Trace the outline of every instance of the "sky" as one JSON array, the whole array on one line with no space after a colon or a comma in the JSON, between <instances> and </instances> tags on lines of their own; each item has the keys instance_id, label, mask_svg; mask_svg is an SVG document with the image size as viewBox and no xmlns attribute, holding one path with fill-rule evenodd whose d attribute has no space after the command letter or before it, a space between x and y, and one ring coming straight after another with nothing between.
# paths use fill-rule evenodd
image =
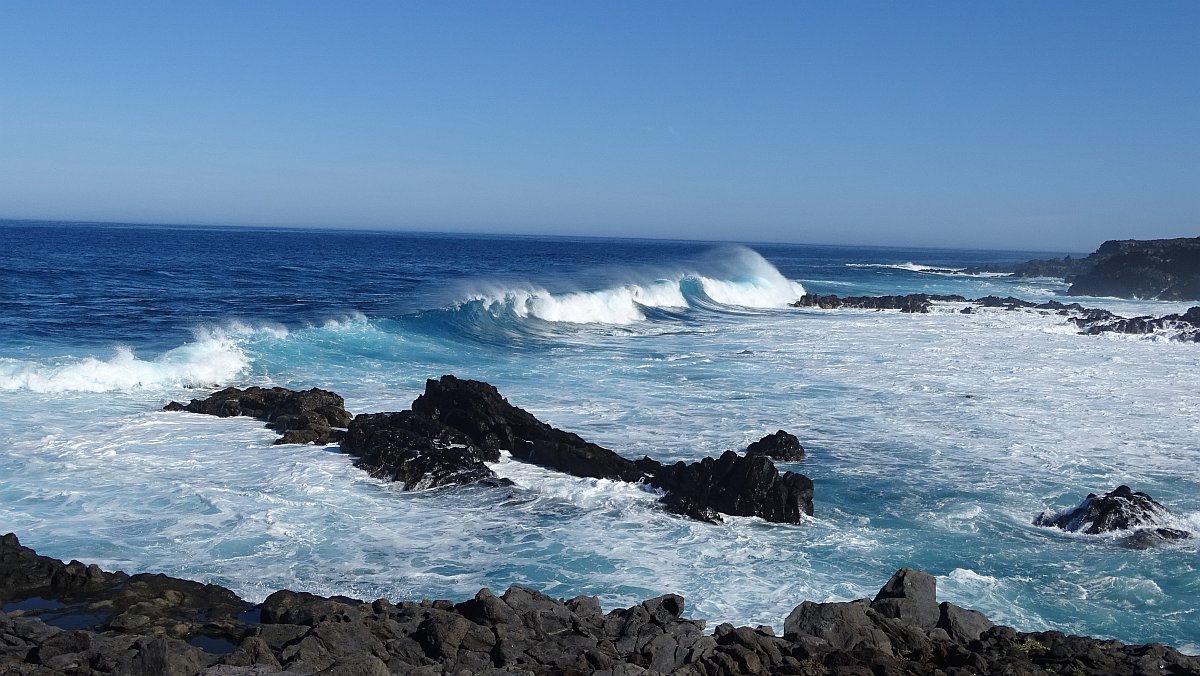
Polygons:
<instances>
[{"instance_id":1,"label":"sky","mask_svg":"<svg viewBox=\"0 0 1200 676\"><path fill-rule=\"evenodd\" d=\"M1200 236L1200 2L870 2L748 1L460 2L24 2L0 0L0 218L376 229L1089 251L1106 239Z\"/></svg>"}]
</instances>

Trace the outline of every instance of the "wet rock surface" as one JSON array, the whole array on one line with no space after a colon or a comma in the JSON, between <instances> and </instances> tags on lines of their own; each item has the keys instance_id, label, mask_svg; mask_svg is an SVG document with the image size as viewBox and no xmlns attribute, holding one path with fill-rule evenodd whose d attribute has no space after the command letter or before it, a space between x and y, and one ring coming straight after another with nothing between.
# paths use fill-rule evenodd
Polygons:
<instances>
[{"instance_id":1,"label":"wet rock surface","mask_svg":"<svg viewBox=\"0 0 1200 676\"><path fill-rule=\"evenodd\" d=\"M742 456L732 452L690 463L664 464L647 457L634 462L571 433L552 427L525 411L510 404L491 384L448 376L427 382L426 391L413 402L413 412L434 419L466 435L476 447L490 451L509 450L514 458L580 477L647 483L666 492L663 502L671 512L707 521L720 521L719 513L738 516L757 516L772 522L796 523L812 513L812 481L795 472L780 473L768 457Z\"/></svg>"},{"instance_id":2,"label":"wet rock surface","mask_svg":"<svg viewBox=\"0 0 1200 676\"><path fill-rule=\"evenodd\" d=\"M847 308L881 310L898 310L903 313L928 313L934 301L951 302L965 302L967 298L956 295L940 295L918 294L882 296L865 296L841 297L834 295L826 295L804 294L801 298L789 305L799 308L812 307L823 309Z\"/></svg>"},{"instance_id":3,"label":"wet rock surface","mask_svg":"<svg viewBox=\"0 0 1200 676\"><path fill-rule=\"evenodd\" d=\"M746 449L746 455L764 455L778 461L793 462L803 460L806 452L797 437L783 430L779 430L777 432L765 436L759 440L748 445Z\"/></svg>"},{"instance_id":4,"label":"wet rock surface","mask_svg":"<svg viewBox=\"0 0 1200 676\"><path fill-rule=\"evenodd\" d=\"M296 391L278 387L269 388L253 387L242 389L231 387L219 391L204 399L193 399L187 405L172 401L163 408L169 411L185 411L222 417L249 416L266 422L267 426L283 435L276 444L299 443L329 444L337 442L342 436L341 428L345 428L354 416L345 410L343 398L335 393L315 388L304 391Z\"/></svg>"},{"instance_id":5,"label":"wet rock surface","mask_svg":"<svg viewBox=\"0 0 1200 676\"><path fill-rule=\"evenodd\" d=\"M1122 485L1103 495L1090 494L1076 507L1059 512L1044 512L1034 519L1034 525L1057 528L1072 532L1080 532L1091 535L1123 531L1136 531L1126 539L1125 544L1133 548L1146 548L1165 541L1190 538L1190 534L1185 531L1163 527L1163 523L1170 517L1170 512L1146 493L1134 491L1127 485Z\"/></svg>"},{"instance_id":6,"label":"wet rock surface","mask_svg":"<svg viewBox=\"0 0 1200 676\"><path fill-rule=\"evenodd\" d=\"M285 590L274 593L255 609L259 619L226 631L227 640L184 642L160 627L107 626L89 630L65 630L45 623L36 615L7 609L29 589L7 586L7 581L40 580L57 574L74 581L78 576L62 572L69 565L39 557L10 535L0 540L0 577L6 611L0 613L0 674L276 676L290 674L553 675L721 676L851 674L1200 674L1200 660L1159 644L1133 645L1048 632L1024 633L992 624L984 615L936 599L936 579L912 568L899 570L874 598L842 603L801 603L785 620L781 637L770 627L748 628L722 624L707 632L703 621L686 619L684 598L669 594L605 613L595 597L556 599L516 585L498 596L485 588L466 601L367 602L341 597L327 598ZM94 580L132 579L122 573L95 571ZM94 599L120 592L114 585L101 590L93 585ZM196 583L165 578L164 586L173 589ZM67 599L74 583L61 590L41 591Z\"/></svg>"}]
</instances>

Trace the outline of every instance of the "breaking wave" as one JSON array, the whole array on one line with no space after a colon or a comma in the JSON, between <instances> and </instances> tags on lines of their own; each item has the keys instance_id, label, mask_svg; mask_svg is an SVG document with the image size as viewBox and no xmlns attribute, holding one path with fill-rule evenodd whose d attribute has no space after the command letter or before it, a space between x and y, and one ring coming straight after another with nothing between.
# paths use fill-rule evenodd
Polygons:
<instances>
[{"instance_id":1,"label":"breaking wave","mask_svg":"<svg viewBox=\"0 0 1200 676\"><path fill-rule=\"evenodd\" d=\"M108 360L92 357L76 358L66 357L42 361L0 359L0 390L26 390L43 393L70 392L103 392L176 387L211 387L230 381L249 367L251 360L238 344L238 339L249 334L265 333L280 337L286 335L286 330L279 328L254 328L241 325L198 329L193 340L149 359L140 358L129 346L119 346Z\"/></svg>"},{"instance_id":2,"label":"breaking wave","mask_svg":"<svg viewBox=\"0 0 1200 676\"><path fill-rule=\"evenodd\" d=\"M719 251L693 266L672 270L663 274L631 274L632 279L600 289L554 292L536 284L493 285L470 294L457 307L472 306L481 307L496 316L509 315L522 319L531 318L560 323L626 325L645 320L647 309L685 309L690 307L767 309L784 307L806 293L802 285L785 277L759 254L747 248L737 247Z\"/></svg>"}]
</instances>

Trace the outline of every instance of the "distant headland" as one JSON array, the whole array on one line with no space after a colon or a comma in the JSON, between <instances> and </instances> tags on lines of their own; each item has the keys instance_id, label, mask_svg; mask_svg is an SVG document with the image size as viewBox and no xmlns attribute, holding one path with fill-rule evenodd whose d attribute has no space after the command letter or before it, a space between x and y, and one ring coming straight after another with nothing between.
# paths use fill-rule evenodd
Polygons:
<instances>
[{"instance_id":1,"label":"distant headland","mask_svg":"<svg viewBox=\"0 0 1200 676\"><path fill-rule=\"evenodd\" d=\"M1136 299L1181 301L1200 300L1200 237L1151 240L1110 240L1103 243L1096 251L1084 258L1067 257L1029 261L1013 265L972 268L967 272L1004 272L1020 277L1061 277L1071 284L1067 295L1078 296L1107 296Z\"/></svg>"}]
</instances>

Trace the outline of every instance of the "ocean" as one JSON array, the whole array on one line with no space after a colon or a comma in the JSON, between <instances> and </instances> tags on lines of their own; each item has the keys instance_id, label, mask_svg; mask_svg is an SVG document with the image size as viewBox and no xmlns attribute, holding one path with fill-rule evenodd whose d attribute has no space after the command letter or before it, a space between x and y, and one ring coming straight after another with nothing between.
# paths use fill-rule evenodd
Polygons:
<instances>
[{"instance_id":1,"label":"ocean","mask_svg":"<svg viewBox=\"0 0 1200 676\"><path fill-rule=\"evenodd\" d=\"M42 554L133 572L156 572L223 585L256 602L280 588L369 599L468 598L482 587L530 586L555 596L596 595L608 609L669 592L685 595L690 618L775 626L801 601L847 600L872 595L900 566L916 567L937 576L939 596L1024 631L1051 629L1200 652L1200 538L1146 550L1125 549L1115 536L1085 536L1032 526L1035 516L1125 484L1149 493L1175 513L1174 526L1200 533L1200 347L1155 336L1081 335L1055 313L939 305L929 314L787 308L803 291L844 295L931 293L1065 300L1129 315L1182 312L1188 303L1067 298L1062 280L965 275L947 269L1054 256L1061 253L274 229L0 222L0 532L12 531ZM815 515L797 526L733 517L716 526L664 513L652 489L571 477L508 459L493 468L515 487L459 487L407 492L358 470L336 447L278 445L261 422L161 411L166 402L205 396L217 387L260 385L332 389L354 413L405 410L431 379L447 374L487 381L538 418L630 457L693 461L783 429L798 436L809 454L801 463L779 463L814 479Z\"/></svg>"}]
</instances>

